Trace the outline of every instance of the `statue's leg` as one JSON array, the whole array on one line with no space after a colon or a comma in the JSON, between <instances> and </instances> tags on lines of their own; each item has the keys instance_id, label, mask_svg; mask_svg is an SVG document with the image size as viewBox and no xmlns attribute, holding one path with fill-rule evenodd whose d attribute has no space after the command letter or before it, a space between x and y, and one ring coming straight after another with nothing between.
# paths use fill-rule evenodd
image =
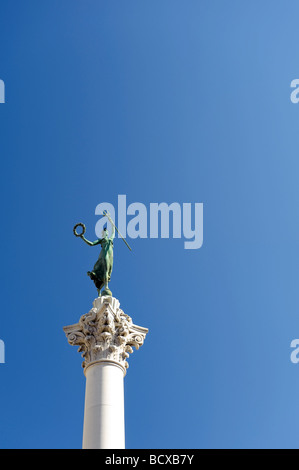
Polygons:
<instances>
[{"instance_id":1,"label":"statue's leg","mask_svg":"<svg viewBox=\"0 0 299 470\"><path fill-rule=\"evenodd\" d=\"M100 281L96 280L95 283L95 285L97 289L98 293L98 297L101 297L101 290L104 285L104 283Z\"/></svg>"},{"instance_id":2,"label":"statue's leg","mask_svg":"<svg viewBox=\"0 0 299 470\"><path fill-rule=\"evenodd\" d=\"M112 294L108 286L109 280L109 256L105 256L103 264L102 269L101 283L102 281L104 288L101 293L102 296L108 296L112 295Z\"/></svg>"},{"instance_id":3,"label":"statue's leg","mask_svg":"<svg viewBox=\"0 0 299 470\"><path fill-rule=\"evenodd\" d=\"M108 282L109 277L108 279L108 273L106 273L105 280L105 289L108 289L108 284L109 280Z\"/></svg>"},{"instance_id":4,"label":"statue's leg","mask_svg":"<svg viewBox=\"0 0 299 470\"><path fill-rule=\"evenodd\" d=\"M102 295L104 296L108 295L108 296L112 295L112 293L109 288L108 285L109 279L106 273L104 280L104 290L103 288Z\"/></svg>"}]
</instances>

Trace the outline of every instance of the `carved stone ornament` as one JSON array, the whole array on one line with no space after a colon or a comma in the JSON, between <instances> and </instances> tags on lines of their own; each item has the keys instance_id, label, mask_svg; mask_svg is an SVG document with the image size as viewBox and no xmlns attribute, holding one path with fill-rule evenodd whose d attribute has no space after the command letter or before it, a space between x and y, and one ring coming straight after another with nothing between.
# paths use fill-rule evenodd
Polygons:
<instances>
[{"instance_id":1,"label":"carved stone ornament","mask_svg":"<svg viewBox=\"0 0 299 470\"><path fill-rule=\"evenodd\" d=\"M81 352L84 359L82 366L84 369L92 363L100 361L110 361L118 363L123 369L125 374L126 370L129 366L127 360L129 354L133 352L133 346L137 349L143 344L148 329L133 324L132 319L119 308L120 303L116 298L109 296L103 296L94 300L92 309L86 314L82 315L78 323L64 327L63 329L70 345L75 345L79 346L78 351Z\"/></svg>"}]
</instances>

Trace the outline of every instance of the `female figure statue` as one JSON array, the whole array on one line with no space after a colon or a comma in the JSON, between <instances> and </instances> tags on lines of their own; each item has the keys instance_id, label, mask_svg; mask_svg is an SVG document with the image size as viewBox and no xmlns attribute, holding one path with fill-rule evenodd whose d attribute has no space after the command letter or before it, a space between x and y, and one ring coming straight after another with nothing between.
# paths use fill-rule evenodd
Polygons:
<instances>
[{"instance_id":1,"label":"female figure statue","mask_svg":"<svg viewBox=\"0 0 299 470\"><path fill-rule=\"evenodd\" d=\"M90 246L101 245L101 249L102 248L97 261L94 266L92 271L88 271L87 274L93 281L98 291L98 297L106 295L112 296L112 293L107 285L110 281L113 265L113 241L115 236L115 232L114 225L109 215L106 214L108 218L111 223L112 228L112 232L110 238L106 227L102 232L102 238L95 240L97 241L92 242L88 240L84 237L85 230L85 226L82 224L77 224L74 228L74 234L79 237L87 244ZM76 231L77 226L80 226L84 229L80 235ZM104 289L102 292L100 291L104 285Z\"/></svg>"}]
</instances>

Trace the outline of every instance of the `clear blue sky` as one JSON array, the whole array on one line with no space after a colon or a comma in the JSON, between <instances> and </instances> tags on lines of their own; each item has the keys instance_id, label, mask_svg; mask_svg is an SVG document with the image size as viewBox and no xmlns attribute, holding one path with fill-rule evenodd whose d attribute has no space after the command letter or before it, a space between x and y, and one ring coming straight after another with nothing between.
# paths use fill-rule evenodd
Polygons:
<instances>
[{"instance_id":1,"label":"clear blue sky","mask_svg":"<svg viewBox=\"0 0 299 470\"><path fill-rule=\"evenodd\" d=\"M129 358L130 367L125 380L126 422L126 444L128 448L220 448L299 447L299 366L290 362L290 340L299 337L299 199L298 180L299 106L290 102L290 82L299 76L299 6L297 1L147 0L63 0L17 0L1 3L0 26L0 77L6 84L6 103L0 105L1 199L1 303L0 338L5 342L6 362L0 365L0 448L81 448L85 380L76 348L68 345L62 327L77 322L80 316L89 311L97 292L86 274L98 257L98 247L90 248L72 235L73 224L84 221L89 239L95 239L96 205L106 200L116 205L118 194L126 194L128 202L204 203L204 244L199 250L184 250L182 239L128 239L134 251L130 253L121 240L116 240L114 269L110 287L134 322L151 330L143 347Z\"/></svg>"}]
</instances>

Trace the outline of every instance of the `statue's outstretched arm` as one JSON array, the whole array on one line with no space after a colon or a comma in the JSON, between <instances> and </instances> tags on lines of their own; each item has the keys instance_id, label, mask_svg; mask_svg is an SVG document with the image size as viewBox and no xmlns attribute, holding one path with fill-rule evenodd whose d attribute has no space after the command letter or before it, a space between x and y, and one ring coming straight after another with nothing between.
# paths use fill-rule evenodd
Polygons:
<instances>
[{"instance_id":1,"label":"statue's outstretched arm","mask_svg":"<svg viewBox=\"0 0 299 470\"><path fill-rule=\"evenodd\" d=\"M84 235L81 236L81 237L84 242L90 246L94 246L100 244L101 240L102 239L97 239L96 241L92 242L88 240L84 237Z\"/></svg>"}]
</instances>

